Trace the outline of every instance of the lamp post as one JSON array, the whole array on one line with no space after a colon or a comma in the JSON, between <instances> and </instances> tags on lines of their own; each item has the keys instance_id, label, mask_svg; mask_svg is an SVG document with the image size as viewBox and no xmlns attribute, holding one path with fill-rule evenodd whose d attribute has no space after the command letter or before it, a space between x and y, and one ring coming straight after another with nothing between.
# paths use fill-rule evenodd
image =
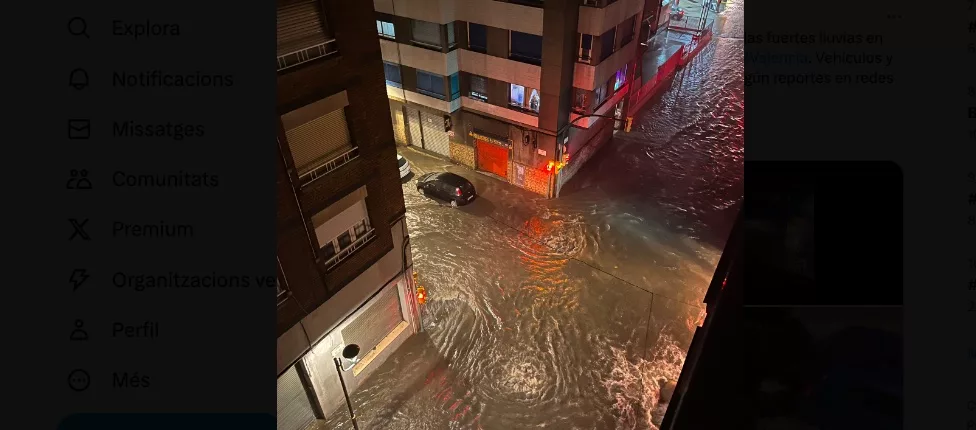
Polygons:
<instances>
[{"instance_id":1,"label":"lamp post","mask_svg":"<svg viewBox=\"0 0 976 430\"><path fill-rule=\"evenodd\" d=\"M343 376L343 372L352 369L354 365L359 361L358 356L360 352L360 347L355 344L350 344L343 348L340 355L334 355L334 361L340 381L344 396L353 426L355 430L359 430L355 414ZM344 362L347 366L342 366Z\"/></svg>"}]
</instances>

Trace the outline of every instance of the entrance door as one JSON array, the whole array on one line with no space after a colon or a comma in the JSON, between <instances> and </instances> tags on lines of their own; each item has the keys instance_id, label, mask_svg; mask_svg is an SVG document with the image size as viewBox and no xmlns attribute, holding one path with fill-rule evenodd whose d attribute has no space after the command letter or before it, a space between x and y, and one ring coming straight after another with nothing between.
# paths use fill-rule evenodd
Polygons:
<instances>
[{"instance_id":1,"label":"entrance door","mask_svg":"<svg viewBox=\"0 0 976 430\"><path fill-rule=\"evenodd\" d=\"M406 122L408 126L410 134L410 143L411 145L423 148L423 136L421 128L421 119L419 110L414 108L406 107Z\"/></svg>"},{"instance_id":2,"label":"entrance door","mask_svg":"<svg viewBox=\"0 0 976 430\"><path fill-rule=\"evenodd\" d=\"M508 167L508 148L478 140L476 142L478 154L477 166L481 170L498 175L507 179Z\"/></svg>"}]
</instances>

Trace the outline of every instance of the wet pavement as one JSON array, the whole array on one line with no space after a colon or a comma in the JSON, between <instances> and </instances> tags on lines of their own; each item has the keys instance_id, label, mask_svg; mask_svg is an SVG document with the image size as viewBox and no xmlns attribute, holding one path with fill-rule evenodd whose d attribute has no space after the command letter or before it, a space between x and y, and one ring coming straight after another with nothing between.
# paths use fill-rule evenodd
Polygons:
<instances>
[{"instance_id":1,"label":"wet pavement","mask_svg":"<svg viewBox=\"0 0 976 430\"><path fill-rule=\"evenodd\" d=\"M403 184L415 267L430 297L423 309L424 332L412 337L352 395L361 429L649 429L659 422L666 403L660 402L660 384L677 379L695 327L703 316L701 302L742 196L743 126L741 3L730 5L714 39L635 119L633 133L619 133L579 171L558 200L547 200L496 179L407 148L400 148L416 174ZM455 171L473 182L481 197L458 209L422 196L416 190L415 175L437 170ZM335 411L326 423L328 428L351 428L345 408Z\"/></svg>"}]
</instances>

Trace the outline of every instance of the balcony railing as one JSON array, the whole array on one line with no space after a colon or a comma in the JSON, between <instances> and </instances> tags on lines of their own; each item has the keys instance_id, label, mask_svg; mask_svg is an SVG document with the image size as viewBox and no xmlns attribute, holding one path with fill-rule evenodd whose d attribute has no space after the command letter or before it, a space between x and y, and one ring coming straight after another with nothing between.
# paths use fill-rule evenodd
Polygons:
<instances>
[{"instance_id":1,"label":"balcony railing","mask_svg":"<svg viewBox=\"0 0 976 430\"><path fill-rule=\"evenodd\" d=\"M375 237L375 229L371 228L365 234L347 247L340 251L324 263L325 270L328 271L332 269L348 257L355 253L355 251L363 247Z\"/></svg>"},{"instance_id":2,"label":"balcony railing","mask_svg":"<svg viewBox=\"0 0 976 430\"><path fill-rule=\"evenodd\" d=\"M277 71L282 71L302 64L313 60L329 56L338 53L338 51L335 39L331 39L324 42L302 49L277 56Z\"/></svg>"},{"instance_id":3,"label":"balcony railing","mask_svg":"<svg viewBox=\"0 0 976 430\"><path fill-rule=\"evenodd\" d=\"M344 165L350 162L359 156L358 147L355 147L333 158L303 174L299 175L299 182L301 187L304 187Z\"/></svg>"},{"instance_id":4,"label":"balcony railing","mask_svg":"<svg viewBox=\"0 0 976 430\"><path fill-rule=\"evenodd\" d=\"M577 61L582 63L589 64L590 64L591 60L591 49L585 49L581 48L578 55L578 59Z\"/></svg>"}]
</instances>

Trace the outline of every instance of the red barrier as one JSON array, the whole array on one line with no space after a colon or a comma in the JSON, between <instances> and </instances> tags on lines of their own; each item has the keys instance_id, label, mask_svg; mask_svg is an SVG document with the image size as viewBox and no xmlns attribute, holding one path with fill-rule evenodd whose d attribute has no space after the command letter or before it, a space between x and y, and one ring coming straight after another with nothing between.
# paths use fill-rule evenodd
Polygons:
<instances>
[{"instance_id":1,"label":"red barrier","mask_svg":"<svg viewBox=\"0 0 976 430\"><path fill-rule=\"evenodd\" d=\"M637 97L635 102L630 103L630 109L628 109L628 116L634 116L637 112L659 89L663 87L662 83L670 78L680 65L685 52L684 45L670 57L663 64L659 66L656 74L635 92Z\"/></svg>"},{"instance_id":2,"label":"red barrier","mask_svg":"<svg viewBox=\"0 0 976 430\"><path fill-rule=\"evenodd\" d=\"M706 29L701 35L693 40L693 43L687 46L688 48L681 60L680 65L683 66L696 56L710 41L712 37L712 33L710 29Z\"/></svg>"}]
</instances>

